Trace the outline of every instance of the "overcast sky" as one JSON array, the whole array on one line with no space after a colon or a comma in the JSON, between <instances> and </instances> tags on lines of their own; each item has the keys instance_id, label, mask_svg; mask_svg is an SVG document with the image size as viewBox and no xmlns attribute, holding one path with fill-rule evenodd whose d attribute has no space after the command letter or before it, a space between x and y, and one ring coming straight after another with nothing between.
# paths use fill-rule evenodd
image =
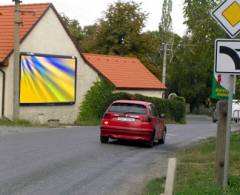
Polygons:
<instances>
[{"instance_id":1,"label":"overcast sky","mask_svg":"<svg viewBox=\"0 0 240 195\"><path fill-rule=\"evenodd\" d=\"M25 3L35 3L50 2L54 4L59 13L63 13L72 19L77 19L80 23L81 26L90 25L94 23L98 19L103 16L103 12L107 9L108 5L118 0L21 0ZM147 18L146 26L144 30L158 30L158 25L161 19L161 11L163 0L132 0L138 3L142 3L142 11L149 13L148 20ZM186 28L183 24L184 19L183 16L183 4L184 0L172 0L173 4L172 21L173 19L173 31L181 36L186 32ZM0 4L13 4L12 0L0 0ZM122 0L124 3L130 0Z\"/></svg>"}]
</instances>

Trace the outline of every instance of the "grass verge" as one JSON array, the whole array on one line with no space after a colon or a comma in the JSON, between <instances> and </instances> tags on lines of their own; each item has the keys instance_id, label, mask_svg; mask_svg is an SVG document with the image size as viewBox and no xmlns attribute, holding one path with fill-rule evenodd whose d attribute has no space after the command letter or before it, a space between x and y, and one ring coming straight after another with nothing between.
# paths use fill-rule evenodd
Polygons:
<instances>
[{"instance_id":1,"label":"grass verge","mask_svg":"<svg viewBox=\"0 0 240 195\"><path fill-rule=\"evenodd\" d=\"M204 141L191 148L182 151L177 154L177 170L176 177L175 194L178 195L239 195L240 193L240 133L238 132L232 135L231 138L230 156L229 183L227 189L223 190L214 182L215 145L216 140L212 138ZM157 189L157 186L163 186L165 181L162 179L156 179L148 182L143 193L145 195L153 195L160 194L164 191L162 187L157 191L151 189ZM154 186L150 188L148 186Z\"/></svg>"},{"instance_id":2,"label":"grass verge","mask_svg":"<svg viewBox=\"0 0 240 195\"><path fill-rule=\"evenodd\" d=\"M7 119L0 119L0 126L22 126L29 127L33 125L28 121L24 120L14 120L14 121Z\"/></svg>"},{"instance_id":3,"label":"grass verge","mask_svg":"<svg viewBox=\"0 0 240 195\"><path fill-rule=\"evenodd\" d=\"M150 180L146 185L143 193L141 194L143 195L160 195L159 191L160 192L163 192L164 190L164 186L165 178L157 178Z\"/></svg>"},{"instance_id":4,"label":"grass verge","mask_svg":"<svg viewBox=\"0 0 240 195\"><path fill-rule=\"evenodd\" d=\"M75 122L76 125L85 126L93 126L100 125L101 121L101 119L97 119L93 118L95 119L84 120L78 121Z\"/></svg>"}]
</instances>

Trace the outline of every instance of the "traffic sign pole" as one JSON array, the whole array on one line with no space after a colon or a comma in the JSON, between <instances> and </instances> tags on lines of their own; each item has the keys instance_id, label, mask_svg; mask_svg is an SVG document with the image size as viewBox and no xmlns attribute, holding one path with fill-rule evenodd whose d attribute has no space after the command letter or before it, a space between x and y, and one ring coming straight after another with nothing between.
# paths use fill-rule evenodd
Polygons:
<instances>
[{"instance_id":1,"label":"traffic sign pole","mask_svg":"<svg viewBox=\"0 0 240 195\"><path fill-rule=\"evenodd\" d=\"M222 183L224 188L226 188L228 183L229 156L230 142L231 130L232 108L233 91L235 90L235 84L236 76L235 75L240 74L240 58L239 54L240 48L240 40L233 40L229 39L230 41L226 40L226 42L217 40L215 46L216 47L215 54L215 71L218 73L228 73L230 77L230 81L228 103L227 123L226 134L226 139L224 155L224 160L223 164L224 166L223 181ZM220 3L212 12L212 16L231 38L236 37L240 32L240 0L225 0Z\"/></svg>"},{"instance_id":2,"label":"traffic sign pole","mask_svg":"<svg viewBox=\"0 0 240 195\"><path fill-rule=\"evenodd\" d=\"M234 75L230 75L230 84L228 100L228 107L227 120L226 141L224 153L225 153L224 158L224 168L223 183L223 187L226 188L228 183L228 178L229 160L229 154L230 146L231 128L232 110L232 104L234 88L234 83L235 77Z\"/></svg>"}]
</instances>

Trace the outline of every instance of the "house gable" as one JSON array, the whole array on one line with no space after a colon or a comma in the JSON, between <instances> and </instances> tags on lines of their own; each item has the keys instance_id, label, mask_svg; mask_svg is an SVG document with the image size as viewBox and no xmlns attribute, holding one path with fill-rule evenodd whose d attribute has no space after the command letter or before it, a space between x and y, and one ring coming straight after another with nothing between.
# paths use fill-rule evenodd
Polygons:
<instances>
[{"instance_id":1,"label":"house gable","mask_svg":"<svg viewBox=\"0 0 240 195\"><path fill-rule=\"evenodd\" d=\"M12 5L7 5L5 6L0 6L0 59L0 63L3 65L7 65L6 61L13 51L13 47L14 43L13 44L14 23L14 13L15 7ZM21 24L20 29L20 41L24 40L31 31L41 18L44 14L49 8L52 5L48 3L42 3L38 4L21 4L20 7L21 11L23 11L21 15L21 21L25 22ZM27 14L25 13L24 15L24 12L28 12Z\"/></svg>"},{"instance_id":2,"label":"house gable","mask_svg":"<svg viewBox=\"0 0 240 195\"><path fill-rule=\"evenodd\" d=\"M86 64L84 60L81 56L77 47L73 42L62 23L56 11L53 6L50 6L35 26L31 30L25 38L20 45L20 51L22 52L41 53L46 54L74 56L77 57L77 69L76 104L69 106L40 106L20 107L20 118L38 122L39 115L43 116L45 122L51 118L55 118L59 119L63 123L72 123L75 121L79 111L79 105L83 100L86 93L93 83L98 78L98 74L91 68ZM2 67L6 73L6 80L5 107L6 109L4 114L11 119L13 106L12 102L13 90L13 53L9 57L9 63L8 67Z\"/></svg>"}]
</instances>

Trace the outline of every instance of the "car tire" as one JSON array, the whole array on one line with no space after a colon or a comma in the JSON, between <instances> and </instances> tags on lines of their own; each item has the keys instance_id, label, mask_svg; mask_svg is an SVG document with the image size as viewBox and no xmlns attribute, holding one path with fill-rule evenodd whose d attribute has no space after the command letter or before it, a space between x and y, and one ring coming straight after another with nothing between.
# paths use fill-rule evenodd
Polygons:
<instances>
[{"instance_id":1,"label":"car tire","mask_svg":"<svg viewBox=\"0 0 240 195\"><path fill-rule=\"evenodd\" d=\"M212 122L215 123L218 121L216 119L212 119Z\"/></svg>"},{"instance_id":2,"label":"car tire","mask_svg":"<svg viewBox=\"0 0 240 195\"><path fill-rule=\"evenodd\" d=\"M108 143L109 137L101 136L100 137L100 142L105 144Z\"/></svg>"},{"instance_id":3,"label":"car tire","mask_svg":"<svg viewBox=\"0 0 240 195\"><path fill-rule=\"evenodd\" d=\"M164 144L165 142L166 134L166 130L165 128L162 138L158 140L159 145L160 144Z\"/></svg>"},{"instance_id":4,"label":"car tire","mask_svg":"<svg viewBox=\"0 0 240 195\"><path fill-rule=\"evenodd\" d=\"M154 142L155 132L155 130L152 135L151 140L147 142L147 146L148 148L152 148L154 146Z\"/></svg>"}]
</instances>

